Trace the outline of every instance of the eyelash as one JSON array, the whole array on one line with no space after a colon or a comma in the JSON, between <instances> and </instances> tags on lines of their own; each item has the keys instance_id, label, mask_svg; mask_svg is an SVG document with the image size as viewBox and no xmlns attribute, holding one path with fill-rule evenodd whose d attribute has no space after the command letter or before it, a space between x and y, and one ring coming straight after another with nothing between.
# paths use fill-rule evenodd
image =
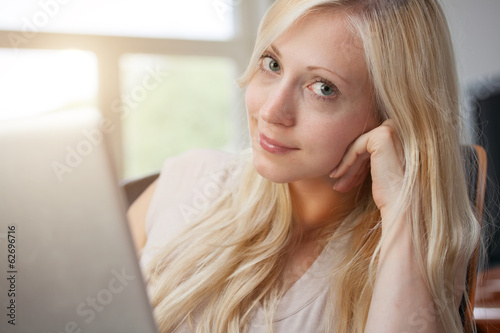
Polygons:
<instances>
[{"instance_id":1,"label":"eyelash","mask_svg":"<svg viewBox=\"0 0 500 333\"><path fill-rule=\"evenodd\" d=\"M315 98L321 101L331 101L331 99L338 96L339 95L341 95L340 91L333 83L328 80L321 78L317 78L313 83L309 85L308 84L308 89L313 96ZM322 96L317 94L309 88L309 86L319 82L325 84L332 88L333 92L334 93L330 96ZM265 74L270 75L271 70L269 69L264 68L263 63L263 59L268 58L275 60L273 61L278 61L272 55L268 53L265 53L260 56L259 61L259 68L260 72Z\"/></svg>"},{"instance_id":2,"label":"eyelash","mask_svg":"<svg viewBox=\"0 0 500 333\"><path fill-rule=\"evenodd\" d=\"M268 53L264 53L264 54L260 56L259 61L259 68L262 73L269 73L270 70L264 68L263 65L263 60L266 58L270 58L276 61L274 57Z\"/></svg>"},{"instance_id":3,"label":"eyelash","mask_svg":"<svg viewBox=\"0 0 500 333\"><path fill-rule=\"evenodd\" d=\"M340 95L342 95L341 94L338 88L332 83L328 80L320 78L318 78L314 81L313 85L315 83L322 83L330 87L333 91L332 95L328 96L324 96L316 94L315 92L310 89L309 88L312 84L308 86L309 92L310 91L313 95L313 97L323 101L328 101Z\"/></svg>"}]
</instances>

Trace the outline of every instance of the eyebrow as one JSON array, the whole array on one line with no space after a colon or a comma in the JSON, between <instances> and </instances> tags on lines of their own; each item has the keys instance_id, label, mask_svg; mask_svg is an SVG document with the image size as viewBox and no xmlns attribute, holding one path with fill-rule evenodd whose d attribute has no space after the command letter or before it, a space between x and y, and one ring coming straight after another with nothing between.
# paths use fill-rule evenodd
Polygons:
<instances>
[{"instance_id":1,"label":"eyebrow","mask_svg":"<svg viewBox=\"0 0 500 333\"><path fill-rule=\"evenodd\" d=\"M341 79L345 83L349 85L349 81L345 78L336 72L323 67L317 66L307 66L306 69L308 71L320 70L324 70L332 74ZM281 58L281 52L277 49L275 45L271 44L270 47L270 48L277 56Z\"/></svg>"},{"instance_id":2,"label":"eyebrow","mask_svg":"<svg viewBox=\"0 0 500 333\"><path fill-rule=\"evenodd\" d=\"M275 46L271 44L270 47L273 52L279 57L281 57L281 53L280 52Z\"/></svg>"},{"instance_id":3,"label":"eyebrow","mask_svg":"<svg viewBox=\"0 0 500 333\"><path fill-rule=\"evenodd\" d=\"M349 84L349 82L342 76L334 71L328 69L323 67L315 66L308 66L307 65L306 70L311 71L317 70L320 69L320 70L324 70L340 78L344 83Z\"/></svg>"}]
</instances>

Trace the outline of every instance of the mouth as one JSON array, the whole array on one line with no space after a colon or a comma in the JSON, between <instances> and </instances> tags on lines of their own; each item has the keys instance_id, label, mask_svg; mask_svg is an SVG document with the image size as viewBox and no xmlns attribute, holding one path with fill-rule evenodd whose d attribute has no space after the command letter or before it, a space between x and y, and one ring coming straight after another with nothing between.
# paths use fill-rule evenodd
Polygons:
<instances>
[{"instance_id":1,"label":"mouth","mask_svg":"<svg viewBox=\"0 0 500 333\"><path fill-rule=\"evenodd\" d=\"M299 150L299 148L291 147L273 139L269 138L263 134L259 132L259 142L262 148L267 151L274 154L284 154L293 151Z\"/></svg>"}]
</instances>

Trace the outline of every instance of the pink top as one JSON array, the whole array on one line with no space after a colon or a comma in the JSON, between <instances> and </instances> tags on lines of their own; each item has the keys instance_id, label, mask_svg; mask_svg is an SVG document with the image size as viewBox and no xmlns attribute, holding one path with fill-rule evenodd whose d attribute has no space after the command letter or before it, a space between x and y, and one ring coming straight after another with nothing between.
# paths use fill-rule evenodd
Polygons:
<instances>
[{"instance_id":1,"label":"pink top","mask_svg":"<svg viewBox=\"0 0 500 333\"><path fill-rule=\"evenodd\" d=\"M234 185L231 181L236 169L238 157L224 152L208 150L195 150L183 154L177 157L167 159L162 169L158 184L149 209L146 222L147 242L143 250L141 258L141 266L145 267L157 249L172 239L185 228L189 218L203 210L220 192L224 187ZM288 290L278 305L273 322L274 333L309 332L321 332L323 310L326 304L328 292L328 274L331 270L336 252L333 245L329 244L312 265L292 287ZM249 333L265 332L266 327L264 312L260 308L254 315L250 324ZM191 332L187 326L176 332Z\"/></svg>"}]
</instances>

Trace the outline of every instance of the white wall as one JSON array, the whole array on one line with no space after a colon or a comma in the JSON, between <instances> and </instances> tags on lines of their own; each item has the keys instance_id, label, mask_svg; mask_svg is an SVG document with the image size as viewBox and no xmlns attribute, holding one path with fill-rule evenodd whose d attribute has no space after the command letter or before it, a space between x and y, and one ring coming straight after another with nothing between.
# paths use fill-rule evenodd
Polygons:
<instances>
[{"instance_id":1,"label":"white wall","mask_svg":"<svg viewBox=\"0 0 500 333\"><path fill-rule=\"evenodd\" d=\"M450 26L459 65L459 71L463 83L468 84L485 78L495 74L500 75L500 0L442 0L445 11L449 21Z\"/></svg>"}]
</instances>

